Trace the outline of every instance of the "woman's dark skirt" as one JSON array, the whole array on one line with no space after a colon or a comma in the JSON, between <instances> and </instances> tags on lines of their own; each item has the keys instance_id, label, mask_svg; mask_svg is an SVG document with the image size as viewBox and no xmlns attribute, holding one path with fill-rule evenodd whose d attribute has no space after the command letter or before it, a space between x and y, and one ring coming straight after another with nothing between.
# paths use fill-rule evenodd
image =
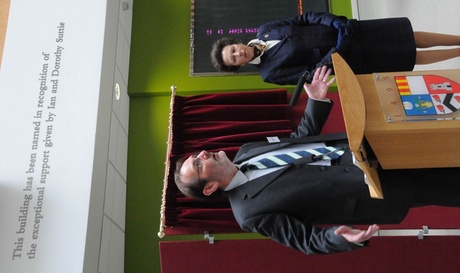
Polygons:
<instances>
[{"instance_id":1,"label":"woman's dark skirt","mask_svg":"<svg viewBox=\"0 0 460 273\"><path fill-rule=\"evenodd\" d=\"M409 71L413 70L416 58L416 49L413 31L410 21L406 18L390 18L386 19L366 20L359 21L353 20L351 22L353 29L351 41L346 51L342 54L347 62L356 74L368 74L376 72Z\"/></svg>"}]
</instances>

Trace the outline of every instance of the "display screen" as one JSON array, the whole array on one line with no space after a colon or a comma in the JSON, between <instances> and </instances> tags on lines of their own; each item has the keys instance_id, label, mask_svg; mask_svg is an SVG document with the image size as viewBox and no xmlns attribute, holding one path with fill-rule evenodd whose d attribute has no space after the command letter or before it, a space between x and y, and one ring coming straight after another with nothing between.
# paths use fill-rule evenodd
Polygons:
<instances>
[{"instance_id":1,"label":"display screen","mask_svg":"<svg viewBox=\"0 0 460 273\"><path fill-rule=\"evenodd\" d=\"M329 0L254 0L250 1L246 0L191 0L191 7L190 75L194 76L207 75L222 75L213 66L210 59L210 53L213 43L220 38L228 37L240 39L242 43L246 43L256 37L258 27L263 24L271 21L283 19L295 16L310 11L329 11ZM240 73L256 73L255 66L248 65L239 70Z\"/></svg>"}]
</instances>

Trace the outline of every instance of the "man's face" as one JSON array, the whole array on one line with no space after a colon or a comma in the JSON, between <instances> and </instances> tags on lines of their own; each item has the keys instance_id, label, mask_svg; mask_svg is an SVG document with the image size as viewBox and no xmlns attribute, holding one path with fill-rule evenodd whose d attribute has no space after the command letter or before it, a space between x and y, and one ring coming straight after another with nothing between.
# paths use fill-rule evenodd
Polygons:
<instances>
[{"instance_id":1,"label":"man's face","mask_svg":"<svg viewBox=\"0 0 460 273\"><path fill-rule=\"evenodd\" d=\"M225 46L222 50L222 56L224 64L230 66L241 66L249 62L253 59L254 55L254 50L252 47L239 43L241 44L234 44Z\"/></svg>"},{"instance_id":2,"label":"man's face","mask_svg":"<svg viewBox=\"0 0 460 273\"><path fill-rule=\"evenodd\" d=\"M216 153L212 152L203 151L196 155L193 155L186 159L181 168L180 173L183 181L187 183L188 181L192 181L198 179L205 179L209 181L216 182L220 185L224 186L226 182L230 182L233 177L237 171L237 168L233 162L229 160L229 159L224 151L220 151Z\"/></svg>"}]
</instances>

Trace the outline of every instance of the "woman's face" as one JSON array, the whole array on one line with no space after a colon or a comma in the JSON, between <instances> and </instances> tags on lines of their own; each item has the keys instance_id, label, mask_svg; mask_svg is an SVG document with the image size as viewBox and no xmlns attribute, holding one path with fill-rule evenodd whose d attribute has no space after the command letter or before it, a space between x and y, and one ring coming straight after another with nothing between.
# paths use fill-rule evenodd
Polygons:
<instances>
[{"instance_id":1,"label":"woman's face","mask_svg":"<svg viewBox=\"0 0 460 273\"><path fill-rule=\"evenodd\" d=\"M254 55L254 50L252 47L239 43L241 44L234 44L225 46L222 50L222 56L224 64L230 66L241 66L249 62L253 59Z\"/></svg>"}]
</instances>

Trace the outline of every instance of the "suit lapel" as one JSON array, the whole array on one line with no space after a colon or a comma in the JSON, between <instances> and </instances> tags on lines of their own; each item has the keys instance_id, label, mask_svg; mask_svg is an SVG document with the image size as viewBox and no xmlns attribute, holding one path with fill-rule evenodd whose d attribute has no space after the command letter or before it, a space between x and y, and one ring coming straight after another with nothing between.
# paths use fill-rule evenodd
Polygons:
<instances>
[{"instance_id":1,"label":"suit lapel","mask_svg":"<svg viewBox=\"0 0 460 273\"><path fill-rule=\"evenodd\" d=\"M280 140L283 142L288 142L292 144L297 143L295 144L302 143L327 142L347 139L347 134L345 133L336 133L332 134L326 134L296 138L287 138Z\"/></svg>"},{"instance_id":2,"label":"suit lapel","mask_svg":"<svg viewBox=\"0 0 460 273\"><path fill-rule=\"evenodd\" d=\"M248 159L263 153L279 149L294 144L303 143L326 142L346 139L346 133L339 133L337 134L330 134L299 138L286 138L280 139L280 142L276 143L259 142L251 143L243 146L235 158L235 163L240 163ZM251 198L255 196L263 189L292 166L290 166L273 172L253 180L235 188L226 193L234 198L242 199Z\"/></svg>"},{"instance_id":3,"label":"suit lapel","mask_svg":"<svg viewBox=\"0 0 460 273\"><path fill-rule=\"evenodd\" d=\"M271 60L282 47L282 46L285 42L287 39L287 37L283 39L277 44L272 48L266 52L265 53L262 57L263 59L267 59L262 61L266 63L269 62ZM266 55L265 57L263 56Z\"/></svg>"}]
</instances>

